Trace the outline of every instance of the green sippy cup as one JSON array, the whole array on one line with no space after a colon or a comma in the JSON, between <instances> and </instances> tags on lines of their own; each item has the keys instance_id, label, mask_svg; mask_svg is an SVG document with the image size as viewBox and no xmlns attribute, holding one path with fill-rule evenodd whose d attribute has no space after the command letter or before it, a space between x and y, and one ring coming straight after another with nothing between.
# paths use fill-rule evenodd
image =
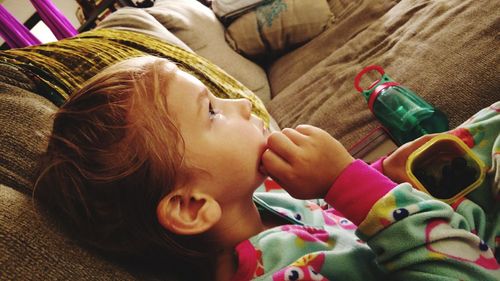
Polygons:
<instances>
[{"instance_id":1,"label":"green sippy cup","mask_svg":"<svg viewBox=\"0 0 500 281\"><path fill-rule=\"evenodd\" d=\"M363 69L355 78L354 84L356 89L363 94L368 103L369 108L375 116L387 130L397 144L400 145L413 140L423 135L431 133L443 132L448 130L448 120L444 113L435 108L425 101L412 91L391 79L385 72L382 67L376 65L372 65ZM368 89L364 90L359 85L363 75L374 70L378 71L382 77L374 82Z\"/></svg>"}]
</instances>

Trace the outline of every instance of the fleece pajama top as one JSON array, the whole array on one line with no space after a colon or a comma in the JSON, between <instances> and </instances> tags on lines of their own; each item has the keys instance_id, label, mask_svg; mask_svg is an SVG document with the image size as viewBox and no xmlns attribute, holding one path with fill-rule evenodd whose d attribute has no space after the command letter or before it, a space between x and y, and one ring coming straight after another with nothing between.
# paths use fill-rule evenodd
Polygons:
<instances>
[{"instance_id":1,"label":"fleece pajama top","mask_svg":"<svg viewBox=\"0 0 500 281\"><path fill-rule=\"evenodd\" d=\"M264 231L238 244L235 250L238 258L238 270L232 280L386 280L500 280L500 267L495 255L499 255L500 229L499 187L500 137L500 101L479 112L458 128L449 132L460 137L488 166L487 178L481 186L461 200L449 205L415 189L407 183L397 185L382 174L382 159L370 166L358 159L345 169L328 192L324 200L310 201L293 199L270 180L266 181L261 189L268 192L255 192L254 200L261 212L267 212L288 220L290 224L278 226Z\"/></svg>"}]
</instances>

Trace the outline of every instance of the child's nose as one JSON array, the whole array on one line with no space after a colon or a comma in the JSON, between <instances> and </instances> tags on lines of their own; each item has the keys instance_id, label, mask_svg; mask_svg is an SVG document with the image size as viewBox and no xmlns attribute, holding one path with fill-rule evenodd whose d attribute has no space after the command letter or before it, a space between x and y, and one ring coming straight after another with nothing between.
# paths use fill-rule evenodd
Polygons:
<instances>
[{"instance_id":1,"label":"child's nose","mask_svg":"<svg viewBox=\"0 0 500 281\"><path fill-rule=\"evenodd\" d=\"M242 117L246 119L250 119L251 116L252 104L249 100L243 98L241 99L234 99L233 102L235 102L237 107L238 112L240 113Z\"/></svg>"}]
</instances>

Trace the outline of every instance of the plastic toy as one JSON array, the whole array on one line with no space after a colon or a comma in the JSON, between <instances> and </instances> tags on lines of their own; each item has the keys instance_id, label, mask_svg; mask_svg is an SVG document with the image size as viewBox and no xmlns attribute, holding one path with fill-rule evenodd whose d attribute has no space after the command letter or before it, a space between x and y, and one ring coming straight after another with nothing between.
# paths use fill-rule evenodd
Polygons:
<instances>
[{"instance_id":1,"label":"plastic toy","mask_svg":"<svg viewBox=\"0 0 500 281\"><path fill-rule=\"evenodd\" d=\"M469 193L479 186L483 182L485 175L485 165L468 147L464 142L454 135L448 134L443 134L435 137L413 152L408 158L406 166L406 171L416 188L428 193L434 197L450 204Z\"/></svg>"}]
</instances>

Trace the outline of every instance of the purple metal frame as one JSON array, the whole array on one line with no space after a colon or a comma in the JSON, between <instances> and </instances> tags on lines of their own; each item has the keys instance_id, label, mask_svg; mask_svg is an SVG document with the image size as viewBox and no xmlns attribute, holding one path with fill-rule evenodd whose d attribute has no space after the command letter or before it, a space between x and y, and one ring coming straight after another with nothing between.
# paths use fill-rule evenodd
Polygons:
<instances>
[{"instance_id":1,"label":"purple metal frame","mask_svg":"<svg viewBox=\"0 0 500 281\"><path fill-rule=\"evenodd\" d=\"M41 42L21 23L14 17L0 4L0 35L11 48L17 48L41 44ZM72 37L78 34L78 32L58 8L49 0L30 0L42 20L50 29L58 40L65 38Z\"/></svg>"}]
</instances>

